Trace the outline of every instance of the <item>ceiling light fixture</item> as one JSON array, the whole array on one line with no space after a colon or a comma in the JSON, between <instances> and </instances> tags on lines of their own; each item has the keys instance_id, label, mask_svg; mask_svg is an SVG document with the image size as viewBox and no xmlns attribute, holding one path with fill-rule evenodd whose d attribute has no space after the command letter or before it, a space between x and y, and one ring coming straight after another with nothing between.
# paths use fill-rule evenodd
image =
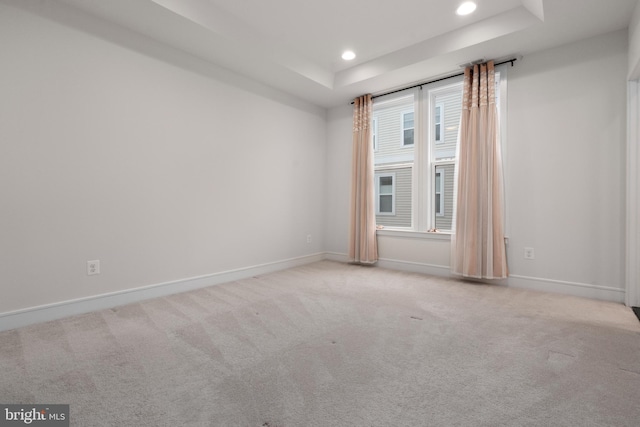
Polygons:
<instances>
[{"instance_id":1,"label":"ceiling light fixture","mask_svg":"<svg viewBox=\"0 0 640 427\"><path fill-rule=\"evenodd\" d=\"M349 61L349 60L353 60L356 56L354 52L352 51L346 50L342 55L342 59Z\"/></svg>"},{"instance_id":2,"label":"ceiling light fixture","mask_svg":"<svg viewBox=\"0 0 640 427\"><path fill-rule=\"evenodd\" d=\"M467 15L475 11L477 6L474 2L469 1L464 3L460 5L456 11L456 14L462 16Z\"/></svg>"}]
</instances>

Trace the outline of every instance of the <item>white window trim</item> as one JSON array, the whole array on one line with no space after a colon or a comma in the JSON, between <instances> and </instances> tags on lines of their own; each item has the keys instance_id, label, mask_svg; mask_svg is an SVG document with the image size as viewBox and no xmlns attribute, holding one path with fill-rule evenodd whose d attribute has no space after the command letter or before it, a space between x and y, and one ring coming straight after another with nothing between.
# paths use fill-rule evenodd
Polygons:
<instances>
[{"instance_id":1,"label":"white window trim","mask_svg":"<svg viewBox=\"0 0 640 427\"><path fill-rule=\"evenodd\" d=\"M414 239L437 240L450 240L452 233L447 231L441 232L430 232L416 231L407 229L399 228L391 228L386 226L383 229L377 230L377 234L381 236L385 236L397 238Z\"/></svg>"},{"instance_id":2,"label":"white window trim","mask_svg":"<svg viewBox=\"0 0 640 427\"><path fill-rule=\"evenodd\" d=\"M396 194L396 175L393 171L388 173L375 173L375 186L376 208L376 215L385 216L395 216ZM392 177L391 202L391 212L380 212L380 178L384 177Z\"/></svg>"},{"instance_id":3,"label":"white window trim","mask_svg":"<svg viewBox=\"0 0 640 427\"><path fill-rule=\"evenodd\" d=\"M400 125L401 134L400 143L402 148L411 148L415 147L416 143L416 131L415 133L416 125L415 127L416 121L416 113L415 109L413 110L406 110L400 113L401 127ZM410 130L408 129L413 129L414 133L413 144L405 144L404 142L405 130ZM414 116L414 126L405 128L404 123L405 123L404 118L406 114L411 114L411 112Z\"/></svg>"}]
</instances>

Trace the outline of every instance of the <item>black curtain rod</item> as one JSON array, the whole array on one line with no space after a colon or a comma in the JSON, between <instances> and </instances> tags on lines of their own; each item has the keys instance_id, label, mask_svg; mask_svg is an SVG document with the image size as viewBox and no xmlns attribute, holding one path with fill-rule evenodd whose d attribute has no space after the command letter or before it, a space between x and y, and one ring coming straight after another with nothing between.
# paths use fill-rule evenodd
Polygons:
<instances>
[{"instance_id":1,"label":"black curtain rod","mask_svg":"<svg viewBox=\"0 0 640 427\"><path fill-rule=\"evenodd\" d=\"M373 99L384 96L419 87L429 84L445 80L456 77L462 76L465 74L463 73L456 74L425 82L411 86L395 90L380 94L370 97ZM502 65L508 63L510 63L513 68L514 62L518 60L518 58L513 58L511 59L502 61L494 64L494 66ZM350 103L354 105L354 100Z\"/></svg>"}]
</instances>

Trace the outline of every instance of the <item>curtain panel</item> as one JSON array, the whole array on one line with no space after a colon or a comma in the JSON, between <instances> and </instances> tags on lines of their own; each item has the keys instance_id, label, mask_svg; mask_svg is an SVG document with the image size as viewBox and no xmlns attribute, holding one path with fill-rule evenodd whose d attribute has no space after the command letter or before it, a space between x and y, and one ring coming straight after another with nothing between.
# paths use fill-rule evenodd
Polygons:
<instances>
[{"instance_id":1,"label":"curtain panel","mask_svg":"<svg viewBox=\"0 0 640 427\"><path fill-rule=\"evenodd\" d=\"M376 235L374 172L373 146L371 137L372 95L364 95L354 100L353 125L353 145L350 220L349 243L349 261L364 264L374 264L378 259L378 253Z\"/></svg>"},{"instance_id":2,"label":"curtain panel","mask_svg":"<svg viewBox=\"0 0 640 427\"><path fill-rule=\"evenodd\" d=\"M494 63L492 62L465 69L462 113L458 148L457 187L457 203L455 217L455 224L452 236L451 272L454 274L472 278L491 279L507 278L508 274L504 236L503 177L500 144L498 116L496 104Z\"/></svg>"}]
</instances>

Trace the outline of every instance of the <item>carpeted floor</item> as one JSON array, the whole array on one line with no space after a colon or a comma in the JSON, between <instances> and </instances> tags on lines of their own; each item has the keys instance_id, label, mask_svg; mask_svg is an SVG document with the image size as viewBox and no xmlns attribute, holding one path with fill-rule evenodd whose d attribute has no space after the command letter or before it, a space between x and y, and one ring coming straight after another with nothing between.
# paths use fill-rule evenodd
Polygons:
<instances>
[{"instance_id":1,"label":"carpeted floor","mask_svg":"<svg viewBox=\"0 0 640 427\"><path fill-rule=\"evenodd\" d=\"M640 325L630 308L612 303L434 278L421 275L324 261L301 267L181 294L0 333L0 403L69 403L72 426L452 426L638 426L640 418Z\"/></svg>"}]
</instances>

